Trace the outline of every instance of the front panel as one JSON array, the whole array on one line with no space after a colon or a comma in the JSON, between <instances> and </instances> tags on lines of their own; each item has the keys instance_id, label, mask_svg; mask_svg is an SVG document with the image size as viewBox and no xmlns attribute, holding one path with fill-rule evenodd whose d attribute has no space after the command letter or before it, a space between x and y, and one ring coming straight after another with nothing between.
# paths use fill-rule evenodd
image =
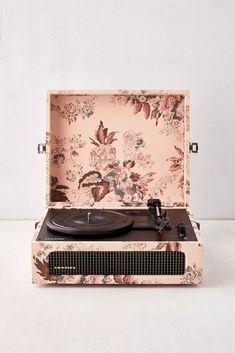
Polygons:
<instances>
[{"instance_id":1,"label":"front panel","mask_svg":"<svg viewBox=\"0 0 235 353\"><path fill-rule=\"evenodd\" d=\"M49 253L49 275L102 275L106 276L113 275L183 275L185 271L185 253L178 251L58 251Z\"/></svg>"}]
</instances>

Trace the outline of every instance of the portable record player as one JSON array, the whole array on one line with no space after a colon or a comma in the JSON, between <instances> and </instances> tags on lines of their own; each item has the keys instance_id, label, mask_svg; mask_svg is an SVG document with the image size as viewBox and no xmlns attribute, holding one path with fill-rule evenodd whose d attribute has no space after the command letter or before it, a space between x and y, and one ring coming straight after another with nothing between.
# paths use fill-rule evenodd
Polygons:
<instances>
[{"instance_id":1,"label":"portable record player","mask_svg":"<svg viewBox=\"0 0 235 353\"><path fill-rule=\"evenodd\" d=\"M189 142L189 95L187 91L121 91L85 91L52 91L48 93L48 109L46 143L38 145L38 153L46 153L47 167L47 208L43 218L37 223L32 244L32 265L33 283L40 284L180 284L200 284L202 276L202 245L199 232L199 224L193 220L189 207L189 152L198 153L198 144Z\"/></svg>"}]
</instances>

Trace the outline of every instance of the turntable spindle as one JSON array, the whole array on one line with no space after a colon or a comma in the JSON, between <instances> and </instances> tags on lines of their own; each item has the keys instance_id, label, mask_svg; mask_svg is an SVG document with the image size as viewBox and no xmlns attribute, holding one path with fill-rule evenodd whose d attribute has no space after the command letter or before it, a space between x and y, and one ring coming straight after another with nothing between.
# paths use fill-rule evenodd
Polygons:
<instances>
[{"instance_id":1,"label":"turntable spindle","mask_svg":"<svg viewBox=\"0 0 235 353\"><path fill-rule=\"evenodd\" d=\"M89 224L91 217L91 212L88 212L87 215L87 219Z\"/></svg>"}]
</instances>

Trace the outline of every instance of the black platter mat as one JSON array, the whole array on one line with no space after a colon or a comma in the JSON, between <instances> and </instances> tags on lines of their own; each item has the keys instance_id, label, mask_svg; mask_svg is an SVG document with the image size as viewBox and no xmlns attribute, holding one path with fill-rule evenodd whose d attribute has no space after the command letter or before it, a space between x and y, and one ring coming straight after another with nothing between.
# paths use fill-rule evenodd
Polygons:
<instances>
[{"instance_id":1,"label":"black platter mat","mask_svg":"<svg viewBox=\"0 0 235 353\"><path fill-rule=\"evenodd\" d=\"M51 216L46 222L47 226L50 230L65 234L77 236L101 236L117 234L131 229L133 224L133 218L123 213L118 212L114 211L96 210L80 210L72 209L69 213L65 211L55 215Z\"/></svg>"}]
</instances>

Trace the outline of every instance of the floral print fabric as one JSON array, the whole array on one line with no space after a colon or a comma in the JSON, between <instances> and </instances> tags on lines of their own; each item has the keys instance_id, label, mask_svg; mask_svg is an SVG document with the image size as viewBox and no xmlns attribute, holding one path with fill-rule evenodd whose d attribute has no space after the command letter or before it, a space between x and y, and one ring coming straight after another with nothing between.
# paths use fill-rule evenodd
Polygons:
<instances>
[{"instance_id":1,"label":"floral print fabric","mask_svg":"<svg viewBox=\"0 0 235 353\"><path fill-rule=\"evenodd\" d=\"M188 124L188 106L186 94L162 93L142 91L138 92L123 91L116 94L91 95L83 94L51 94L47 139L48 149L48 195L49 205L53 205L58 202L63 202L81 207L99 205L110 206L140 206L145 205L147 199L153 197L159 197L166 206L187 206L189 193L187 140Z\"/></svg>"}]
</instances>

